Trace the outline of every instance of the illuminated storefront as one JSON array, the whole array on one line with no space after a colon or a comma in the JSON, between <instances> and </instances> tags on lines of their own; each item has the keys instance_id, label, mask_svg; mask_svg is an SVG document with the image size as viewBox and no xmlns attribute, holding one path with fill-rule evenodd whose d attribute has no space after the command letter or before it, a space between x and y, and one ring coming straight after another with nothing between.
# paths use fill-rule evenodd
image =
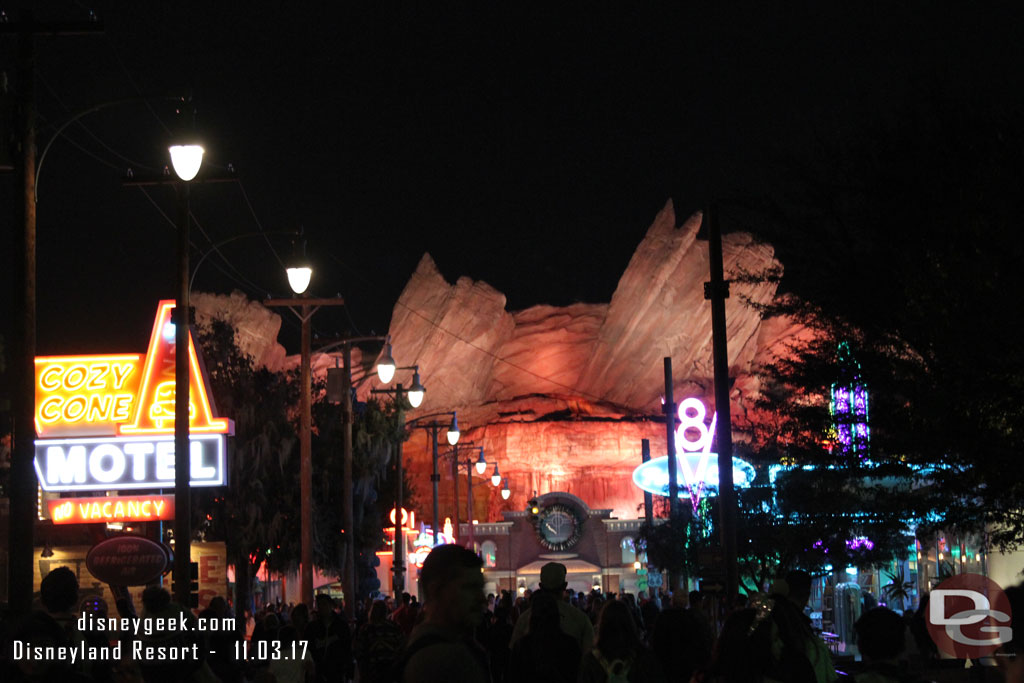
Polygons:
<instances>
[{"instance_id":1,"label":"illuminated storefront","mask_svg":"<svg viewBox=\"0 0 1024 683\"><path fill-rule=\"evenodd\" d=\"M612 517L612 510L592 510L584 501L566 492L551 492L537 497L530 510L503 512L503 521L474 524L475 547L484 559L486 591L497 594L501 590L509 590L515 595L538 588L541 567L549 561L560 562L566 566L568 588L578 592L588 592L596 587L603 591L636 593L649 587L645 561L638 568L634 563L645 558L637 553L636 540L642 519L618 519ZM468 525L461 524L461 533L468 534ZM651 588L661 584L652 578Z\"/></svg>"}]
</instances>

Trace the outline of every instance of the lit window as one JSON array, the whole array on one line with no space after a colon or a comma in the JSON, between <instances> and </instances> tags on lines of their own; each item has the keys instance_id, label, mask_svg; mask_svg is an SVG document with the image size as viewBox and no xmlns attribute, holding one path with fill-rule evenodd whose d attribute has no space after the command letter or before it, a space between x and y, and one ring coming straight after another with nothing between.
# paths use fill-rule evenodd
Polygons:
<instances>
[{"instance_id":1,"label":"lit window","mask_svg":"<svg viewBox=\"0 0 1024 683\"><path fill-rule=\"evenodd\" d=\"M621 542L621 560L622 564L632 565L636 560L636 552L634 539L630 537L624 537Z\"/></svg>"},{"instance_id":2,"label":"lit window","mask_svg":"<svg viewBox=\"0 0 1024 683\"><path fill-rule=\"evenodd\" d=\"M481 554L485 568L494 568L497 566L496 557L497 548L495 542L487 540L481 545Z\"/></svg>"}]
</instances>

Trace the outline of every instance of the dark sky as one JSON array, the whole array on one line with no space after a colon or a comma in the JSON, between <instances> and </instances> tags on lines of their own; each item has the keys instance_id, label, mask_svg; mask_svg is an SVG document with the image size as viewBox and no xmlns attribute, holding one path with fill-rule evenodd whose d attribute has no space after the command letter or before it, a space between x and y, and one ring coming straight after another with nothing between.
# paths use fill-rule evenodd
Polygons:
<instances>
[{"instance_id":1,"label":"dark sky","mask_svg":"<svg viewBox=\"0 0 1024 683\"><path fill-rule=\"evenodd\" d=\"M54 127L84 106L148 95L192 94L210 165L235 167L242 183L194 187L193 263L215 242L248 232L305 229L316 270L312 293L345 295L349 310L319 313L314 324L321 335L385 330L394 302L422 254L430 251L448 280L464 275L487 281L508 296L509 307L606 300L656 212L671 197L680 216L698 208L714 193L770 194L788 162L813 154L818 140L848 137L933 89L964 101L1021 89L1021 29L1013 13L930 3L807 3L744 3L742 10L688 9L683 2L637 8L622 3L525 10L512 2L440 11L423 2L385 11L372 3L319 4L208 2L99 2L93 6L106 25L104 36L38 40L39 149L51 139ZM158 298L174 298L174 231L172 190L122 187L124 168L145 172L165 165L167 130L177 125L172 104L115 106L88 116L54 143L41 170L38 203L39 354L144 350ZM202 263L195 289L225 293L237 288L256 299L290 292L275 254L261 237L239 239ZM48 3L43 18L84 19L84 2ZM10 274L11 211L5 208L1 268ZM13 80L14 41L5 37L0 54ZM4 284L3 333L9 336L11 286ZM14 197L10 175L3 178L0 202L10 208ZM289 237L270 236L282 259L292 251ZM294 325L290 320L284 341L295 351Z\"/></svg>"}]
</instances>

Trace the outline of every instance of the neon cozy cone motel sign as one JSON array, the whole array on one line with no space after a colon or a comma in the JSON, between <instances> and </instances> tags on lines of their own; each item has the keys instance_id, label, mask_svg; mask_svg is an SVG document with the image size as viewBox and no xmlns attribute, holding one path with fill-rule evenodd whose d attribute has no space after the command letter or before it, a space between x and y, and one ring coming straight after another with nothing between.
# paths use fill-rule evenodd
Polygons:
<instances>
[{"instance_id":1,"label":"neon cozy cone motel sign","mask_svg":"<svg viewBox=\"0 0 1024 683\"><path fill-rule=\"evenodd\" d=\"M35 423L37 435L34 462L41 488L51 492L156 489L174 486L175 332L171 317L175 304L174 300L160 301L146 356L131 354L36 357L35 362ZM190 333L189 338L189 373L190 472L191 486L218 486L226 484L225 434L233 434L233 421L215 416L207 379ZM146 506L142 500L125 501L124 510L137 510L139 514L165 516L168 510L153 497ZM72 511L65 506L61 511L77 521L98 521L94 508ZM97 515L107 518L102 504Z\"/></svg>"}]
</instances>

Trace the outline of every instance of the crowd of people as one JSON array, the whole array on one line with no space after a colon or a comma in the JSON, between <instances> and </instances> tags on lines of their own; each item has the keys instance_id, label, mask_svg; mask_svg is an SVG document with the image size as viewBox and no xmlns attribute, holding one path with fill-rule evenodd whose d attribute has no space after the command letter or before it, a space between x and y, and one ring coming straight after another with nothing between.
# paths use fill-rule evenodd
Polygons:
<instances>
[{"instance_id":1,"label":"crowd of people","mask_svg":"<svg viewBox=\"0 0 1024 683\"><path fill-rule=\"evenodd\" d=\"M4 619L1 681L78 681L234 683L458 683L839 683L841 677L856 683L923 683L928 680L904 648L915 641L904 617L882 606L867 610L855 625L862 660L850 671L836 671L831 654L804 613L810 594L810 575L795 570L766 590L727 607L701 592L641 595L569 591L565 565L552 561L542 568L538 590L485 595L481 558L458 545L437 546L426 558L419 579L424 604L406 593L396 600L385 596L357 606L352 624L332 596L317 594L313 612L305 605L269 604L255 614L245 609L237 629L225 631L195 629L196 615L172 602L165 588L150 586L142 593L142 618L166 623L186 619L194 628L129 634L82 629L83 618L106 618L109 606L98 597L81 601L75 573L64 567L52 571L41 583L40 608L25 620ZM108 646L135 639L146 645L195 652L198 656L170 661L132 658L125 647L121 659L83 658L15 659L10 645L16 640L38 646ZM1023 632L997 653L1005 682L1024 683ZM208 620L234 617L226 599L215 598L197 617ZM117 590L114 616L137 616L128 592ZM1024 616L1024 587L1007 589L1016 623ZM917 648L917 663L935 653Z\"/></svg>"}]
</instances>

